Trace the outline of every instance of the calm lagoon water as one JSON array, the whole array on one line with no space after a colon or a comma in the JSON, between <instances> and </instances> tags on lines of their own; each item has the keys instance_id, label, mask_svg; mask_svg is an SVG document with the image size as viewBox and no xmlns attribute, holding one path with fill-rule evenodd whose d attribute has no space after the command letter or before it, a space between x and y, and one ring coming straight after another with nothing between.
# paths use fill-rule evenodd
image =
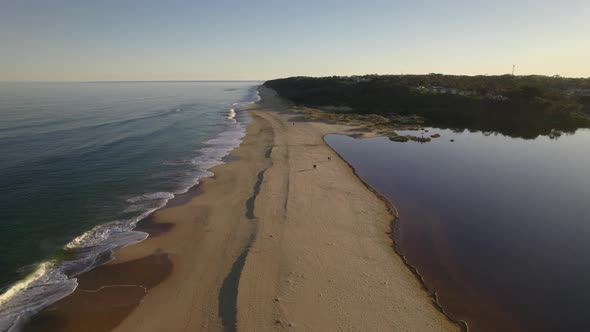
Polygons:
<instances>
[{"instance_id":1,"label":"calm lagoon water","mask_svg":"<svg viewBox=\"0 0 590 332\"><path fill-rule=\"evenodd\" d=\"M77 284L74 276L109 259L112 249L142 240L148 235L133 230L137 222L178 194L198 183L199 178L210 175L207 169L222 162L222 157L239 144L244 134L246 117L242 106L257 99L256 82L137 82L133 83L0 83L0 332L8 329L23 318L72 292Z\"/></svg>"},{"instance_id":2,"label":"calm lagoon water","mask_svg":"<svg viewBox=\"0 0 590 332\"><path fill-rule=\"evenodd\" d=\"M326 142L352 164L363 179L390 199L399 211L400 221L395 235L398 247L425 278L428 288L436 291L442 305L456 318L466 320L473 331L576 331L589 330L590 318L587 311L590 306L590 183L590 130L579 130L574 134L552 139L541 137L531 140L516 139L503 136L427 128L429 132L407 132L419 135L429 135L439 133L442 137L425 144L414 142L398 143L381 138L361 140L339 135L326 136Z\"/></svg>"}]
</instances>

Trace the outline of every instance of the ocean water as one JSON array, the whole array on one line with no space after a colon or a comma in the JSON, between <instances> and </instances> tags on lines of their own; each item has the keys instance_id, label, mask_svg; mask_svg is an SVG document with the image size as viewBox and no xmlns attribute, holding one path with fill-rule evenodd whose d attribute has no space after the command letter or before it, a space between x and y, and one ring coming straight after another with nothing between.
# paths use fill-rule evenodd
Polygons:
<instances>
[{"instance_id":1,"label":"ocean water","mask_svg":"<svg viewBox=\"0 0 590 332\"><path fill-rule=\"evenodd\" d=\"M76 287L76 275L111 259L113 249L143 240L147 234L133 230L137 222L164 205L176 194L185 192L202 178L211 175L208 169L223 162L222 158L242 141L248 119L243 109L248 104L257 100L256 82L180 82L68 83L17 83L1 82L0 90L0 331L16 328L25 318L72 292Z\"/></svg>"},{"instance_id":2,"label":"ocean water","mask_svg":"<svg viewBox=\"0 0 590 332\"><path fill-rule=\"evenodd\" d=\"M553 139L543 136L531 140L517 139L504 136L427 128L428 132L403 132L420 136L438 133L442 137L425 144L415 142L399 143L380 138L360 140L338 135L328 135L325 141L356 168L359 175L393 202L400 214L395 233L397 247L424 278L429 289L436 290L440 303L454 317L466 321L473 331L587 331L590 321L587 310L590 306L590 156L590 130L585 129Z\"/></svg>"}]
</instances>

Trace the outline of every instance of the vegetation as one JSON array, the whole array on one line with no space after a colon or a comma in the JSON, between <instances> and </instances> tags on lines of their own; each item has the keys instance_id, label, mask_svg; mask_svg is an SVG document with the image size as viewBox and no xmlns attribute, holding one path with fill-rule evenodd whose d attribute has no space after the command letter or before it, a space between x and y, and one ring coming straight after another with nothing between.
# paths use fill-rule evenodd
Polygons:
<instances>
[{"instance_id":1,"label":"vegetation","mask_svg":"<svg viewBox=\"0 0 590 332\"><path fill-rule=\"evenodd\" d=\"M435 74L428 75L390 75L386 76L370 75L365 76L312 78L308 77L296 77L266 81L265 86L272 88L281 96L299 105L317 108L326 108L330 106L331 111L350 109L359 114L378 114L387 118L394 124L401 117L416 116L424 120L424 125L459 130L467 129L472 131L495 132L515 137L534 138L540 135L556 136L563 132L570 132L581 127L590 127L590 79L581 79L540 76L514 76L510 75L494 76L458 76Z\"/></svg>"}]
</instances>

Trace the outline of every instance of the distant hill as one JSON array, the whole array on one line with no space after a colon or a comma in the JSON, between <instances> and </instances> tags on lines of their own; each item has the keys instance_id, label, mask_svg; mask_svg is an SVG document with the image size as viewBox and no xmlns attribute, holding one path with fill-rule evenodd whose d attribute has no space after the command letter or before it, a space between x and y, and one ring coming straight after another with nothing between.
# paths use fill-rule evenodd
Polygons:
<instances>
[{"instance_id":1,"label":"distant hill","mask_svg":"<svg viewBox=\"0 0 590 332\"><path fill-rule=\"evenodd\" d=\"M514 76L510 75L494 76L461 76L434 74L427 75L374 75L343 77L337 76L317 78L307 77L294 77L268 81L263 84L273 89L281 96L296 104L313 107L344 106L351 108L357 113L374 113L382 115L417 115L425 119L426 125L457 130L467 129L472 131L495 132L515 137L532 138L542 135L558 135L562 132L570 132L582 127L590 127L590 79L540 76Z\"/></svg>"}]
</instances>

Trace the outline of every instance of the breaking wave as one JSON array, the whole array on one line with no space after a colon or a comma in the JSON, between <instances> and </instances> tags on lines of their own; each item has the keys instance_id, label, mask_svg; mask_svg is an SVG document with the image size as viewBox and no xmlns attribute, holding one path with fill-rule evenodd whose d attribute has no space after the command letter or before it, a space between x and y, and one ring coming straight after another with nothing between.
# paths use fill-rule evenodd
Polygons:
<instances>
[{"instance_id":1,"label":"breaking wave","mask_svg":"<svg viewBox=\"0 0 590 332\"><path fill-rule=\"evenodd\" d=\"M193 167L192 177L174 192L150 192L130 197L124 199L127 206L123 212L136 215L124 220L117 220L96 226L73 239L62 248L63 252L67 253L67 259L52 259L39 263L29 275L5 289L0 295L0 331L19 331L29 318L51 304L73 293L78 284L76 276L113 259L113 250L142 241L148 237L147 233L134 230L138 222L162 207L177 194L186 192L204 177L212 176L211 167L224 163L223 158L229 154L231 150L239 146L245 133L246 126L249 121L244 109L248 105L261 99L253 88L246 100L232 105L226 117L228 121L226 131L205 142L203 147L197 150L197 155L186 161L167 161L166 163L182 165L187 164ZM180 108L170 111L170 113L180 112Z\"/></svg>"}]
</instances>

